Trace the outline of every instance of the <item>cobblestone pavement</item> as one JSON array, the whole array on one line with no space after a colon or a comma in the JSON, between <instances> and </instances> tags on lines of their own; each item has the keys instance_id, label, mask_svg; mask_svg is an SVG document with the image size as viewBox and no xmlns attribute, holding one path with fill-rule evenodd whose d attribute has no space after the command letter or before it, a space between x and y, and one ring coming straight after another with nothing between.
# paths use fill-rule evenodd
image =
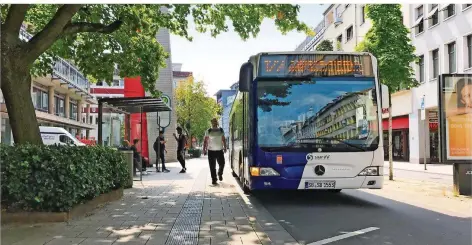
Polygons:
<instances>
[{"instance_id":1,"label":"cobblestone pavement","mask_svg":"<svg viewBox=\"0 0 472 245\"><path fill-rule=\"evenodd\" d=\"M55 245L67 245L71 244L90 245L124 244L131 245L212 244L291 244L295 241L275 220L267 211L257 209L241 192L237 183L231 176L228 164L225 170L224 180L216 186L211 185L207 161L203 158L187 161L188 170L186 174L179 174L180 167L175 163L168 164L172 173L150 173L144 176L142 182L134 181L134 188L126 190L122 200L110 203L97 210L90 216L65 223L26 225L13 225L2 227L1 245L36 245L40 244ZM272 242L267 234L272 234Z\"/></svg>"}]
</instances>

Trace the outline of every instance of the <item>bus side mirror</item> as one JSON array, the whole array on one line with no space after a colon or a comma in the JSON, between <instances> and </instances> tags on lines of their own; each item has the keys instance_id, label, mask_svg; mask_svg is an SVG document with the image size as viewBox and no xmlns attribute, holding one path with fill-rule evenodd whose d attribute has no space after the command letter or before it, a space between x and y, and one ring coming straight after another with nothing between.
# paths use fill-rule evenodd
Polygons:
<instances>
[{"instance_id":1,"label":"bus side mirror","mask_svg":"<svg viewBox=\"0 0 472 245\"><path fill-rule=\"evenodd\" d=\"M381 95L382 105L382 109L388 109L390 104L389 97L389 90L387 86L382 84L381 87Z\"/></svg>"},{"instance_id":2,"label":"bus side mirror","mask_svg":"<svg viewBox=\"0 0 472 245\"><path fill-rule=\"evenodd\" d=\"M241 67L239 77L239 91L243 92L247 92L250 90L250 86L253 76L253 67L252 63L248 62L245 62Z\"/></svg>"}]
</instances>

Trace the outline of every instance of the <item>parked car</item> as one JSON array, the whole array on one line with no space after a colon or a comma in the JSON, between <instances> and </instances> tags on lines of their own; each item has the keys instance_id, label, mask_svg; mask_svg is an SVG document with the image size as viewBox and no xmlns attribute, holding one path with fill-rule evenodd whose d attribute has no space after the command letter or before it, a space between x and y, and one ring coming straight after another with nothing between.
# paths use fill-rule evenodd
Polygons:
<instances>
[{"instance_id":1,"label":"parked car","mask_svg":"<svg viewBox=\"0 0 472 245\"><path fill-rule=\"evenodd\" d=\"M56 144L61 145L70 145L81 146L85 146L87 145L81 142L73 136L66 130L64 128L58 127L52 127L40 126L40 131L43 142L46 145L52 145Z\"/></svg>"}]
</instances>

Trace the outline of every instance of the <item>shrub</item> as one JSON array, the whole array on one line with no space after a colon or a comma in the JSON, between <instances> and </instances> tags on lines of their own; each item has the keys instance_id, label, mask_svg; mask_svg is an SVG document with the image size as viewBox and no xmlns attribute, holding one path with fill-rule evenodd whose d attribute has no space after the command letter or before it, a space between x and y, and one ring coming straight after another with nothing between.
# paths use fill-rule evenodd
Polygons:
<instances>
[{"instance_id":1,"label":"shrub","mask_svg":"<svg viewBox=\"0 0 472 245\"><path fill-rule=\"evenodd\" d=\"M196 158L197 158L201 157L202 151L201 149L195 148L191 148L193 149L189 149L188 152L191 156L191 157Z\"/></svg>"},{"instance_id":2,"label":"shrub","mask_svg":"<svg viewBox=\"0 0 472 245\"><path fill-rule=\"evenodd\" d=\"M113 149L99 146L78 147L74 146L66 146L24 145L10 146L0 145L1 175L2 205L11 211L17 210L38 211L68 211L75 205L115 189L130 186L127 167L121 153Z\"/></svg>"}]
</instances>

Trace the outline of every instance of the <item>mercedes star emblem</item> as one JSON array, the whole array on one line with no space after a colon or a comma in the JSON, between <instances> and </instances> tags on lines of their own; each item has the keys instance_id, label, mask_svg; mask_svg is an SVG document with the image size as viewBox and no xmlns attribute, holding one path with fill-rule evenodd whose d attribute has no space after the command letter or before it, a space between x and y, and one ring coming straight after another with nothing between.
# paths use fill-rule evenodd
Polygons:
<instances>
[{"instance_id":1,"label":"mercedes star emblem","mask_svg":"<svg viewBox=\"0 0 472 245\"><path fill-rule=\"evenodd\" d=\"M315 174L319 176L323 175L325 172L325 168L321 165L317 165L314 169Z\"/></svg>"}]
</instances>

